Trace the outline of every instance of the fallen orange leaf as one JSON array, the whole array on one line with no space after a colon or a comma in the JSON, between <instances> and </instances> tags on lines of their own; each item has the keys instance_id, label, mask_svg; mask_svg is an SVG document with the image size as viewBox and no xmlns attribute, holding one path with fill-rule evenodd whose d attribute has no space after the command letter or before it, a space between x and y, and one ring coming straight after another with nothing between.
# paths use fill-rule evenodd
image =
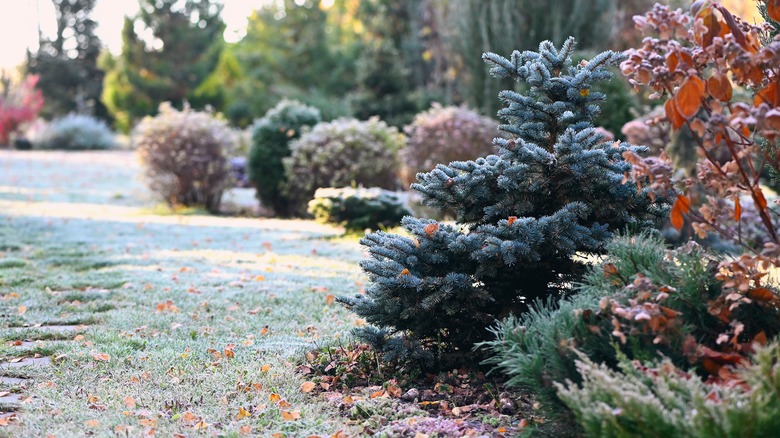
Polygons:
<instances>
[{"instance_id":1,"label":"fallen orange leaf","mask_svg":"<svg viewBox=\"0 0 780 438\"><path fill-rule=\"evenodd\" d=\"M187 411L182 415L181 420L186 423L190 423L194 422L198 420L198 417L191 412Z\"/></svg>"},{"instance_id":2,"label":"fallen orange leaf","mask_svg":"<svg viewBox=\"0 0 780 438\"><path fill-rule=\"evenodd\" d=\"M300 412L297 410L293 410L295 411L282 411L282 417L284 421L295 421L301 418Z\"/></svg>"},{"instance_id":3,"label":"fallen orange leaf","mask_svg":"<svg viewBox=\"0 0 780 438\"><path fill-rule=\"evenodd\" d=\"M84 425L88 427L95 428L99 427L100 424L98 420L86 420L84 423Z\"/></svg>"},{"instance_id":4,"label":"fallen orange leaf","mask_svg":"<svg viewBox=\"0 0 780 438\"><path fill-rule=\"evenodd\" d=\"M274 403L279 402L277 401L281 400L281 396L277 393L273 393L269 395L269 400Z\"/></svg>"},{"instance_id":5,"label":"fallen orange leaf","mask_svg":"<svg viewBox=\"0 0 780 438\"><path fill-rule=\"evenodd\" d=\"M157 419L153 418L146 418L148 419L143 419L139 420L139 424L142 426L149 427L156 427L157 425Z\"/></svg>"},{"instance_id":6,"label":"fallen orange leaf","mask_svg":"<svg viewBox=\"0 0 780 438\"><path fill-rule=\"evenodd\" d=\"M110 360L110 355L106 353L102 353L92 352L91 355L94 359L98 361L109 362Z\"/></svg>"},{"instance_id":7,"label":"fallen orange leaf","mask_svg":"<svg viewBox=\"0 0 780 438\"><path fill-rule=\"evenodd\" d=\"M393 385L388 385L386 389L389 394L393 397L398 398L401 396L401 392L402 392L400 387Z\"/></svg>"},{"instance_id":8,"label":"fallen orange leaf","mask_svg":"<svg viewBox=\"0 0 780 438\"><path fill-rule=\"evenodd\" d=\"M290 408L292 405L288 402L286 400L282 399L283 400L280 400L278 404L280 408L287 409L285 408Z\"/></svg>"},{"instance_id":9,"label":"fallen orange leaf","mask_svg":"<svg viewBox=\"0 0 780 438\"><path fill-rule=\"evenodd\" d=\"M271 367L270 363L265 365L262 365L260 371L263 373L265 373L269 371Z\"/></svg>"},{"instance_id":10,"label":"fallen orange leaf","mask_svg":"<svg viewBox=\"0 0 780 438\"><path fill-rule=\"evenodd\" d=\"M173 302L172 300L167 300L164 302L158 303L156 306L156 311L159 313L167 312L174 313L178 313L180 310Z\"/></svg>"},{"instance_id":11,"label":"fallen orange leaf","mask_svg":"<svg viewBox=\"0 0 780 438\"><path fill-rule=\"evenodd\" d=\"M244 419L242 418L250 417L251 415L251 413L245 409L243 408L245 407L241 406L240 405L238 414L236 415L236 419L239 420Z\"/></svg>"},{"instance_id":12,"label":"fallen orange leaf","mask_svg":"<svg viewBox=\"0 0 780 438\"><path fill-rule=\"evenodd\" d=\"M325 298L326 305L330 305L334 302L335 298L335 295L331 294L327 294Z\"/></svg>"},{"instance_id":13,"label":"fallen orange leaf","mask_svg":"<svg viewBox=\"0 0 780 438\"><path fill-rule=\"evenodd\" d=\"M25 313L27 309L26 306L22 305L21 304L18 308L18 314L21 315Z\"/></svg>"},{"instance_id":14,"label":"fallen orange leaf","mask_svg":"<svg viewBox=\"0 0 780 438\"><path fill-rule=\"evenodd\" d=\"M301 391L305 393L311 392L314 388L316 386L314 382L308 381L306 382L304 382L301 386Z\"/></svg>"},{"instance_id":15,"label":"fallen orange leaf","mask_svg":"<svg viewBox=\"0 0 780 438\"><path fill-rule=\"evenodd\" d=\"M136 406L136 401L133 397L129 396L128 396L123 399L123 404L129 408L135 408Z\"/></svg>"}]
</instances>

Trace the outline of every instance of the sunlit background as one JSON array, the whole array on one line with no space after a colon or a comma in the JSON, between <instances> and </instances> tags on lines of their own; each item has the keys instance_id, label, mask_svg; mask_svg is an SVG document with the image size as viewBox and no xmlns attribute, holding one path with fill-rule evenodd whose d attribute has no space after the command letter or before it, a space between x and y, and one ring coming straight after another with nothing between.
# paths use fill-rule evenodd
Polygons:
<instances>
[{"instance_id":1,"label":"sunlit background","mask_svg":"<svg viewBox=\"0 0 780 438\"><path fill-rule=\"evenodd\" d=\"M38 27L45 36L52 36L56 30L55 14L53 6L49 0L0 0L5 13L0 14L0 36L3 42L0 46L0 68L11 69L24 62L26 49L34 51L38 49ZM121 30L124 16L131 16L138 11L138 0L98 0L92 15L94 20L98 22L97 34L106 48L115 54L121 52ZM227 42L234 42L240 39L245 32L247 18L253 9L260 7L268 0L229 0L224 2L222 17L226 25L224 36Z\"/></svg>"}]
</instances>

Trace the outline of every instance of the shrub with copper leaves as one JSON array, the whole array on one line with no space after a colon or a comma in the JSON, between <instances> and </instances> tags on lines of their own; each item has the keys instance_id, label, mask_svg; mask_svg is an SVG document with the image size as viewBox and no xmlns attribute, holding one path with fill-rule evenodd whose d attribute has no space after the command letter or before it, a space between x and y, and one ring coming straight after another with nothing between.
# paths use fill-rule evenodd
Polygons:
<instances>
[{"instance_id":1,"label":"shrub with copper leaves","mask_svg":"<svg viewBox=\"0 0 780 438\"><path fill-rule=\"evenodd\" d=\"M223 192L233 184L229 160L230 153L236 142L235 135L226 122L217 119L209 113L193 111L189 109L179 111L167 104L162 104L158 116L144 118L133 131L132 139L145 169L145 175L150 189L165 202L172 206L196 206L205 208L212 212L218 212Z\"/></svg>"},{"instance_id":2,"label":"shrub with copper leaves","mask_svg":"<svg viewBox=\"0 0 780 438\"><path fill-rule=\"evenodd\" d=\"M402 182L405 188L416 181L415 177L417 173L432 170L437 164L477 159L493 152L492 139L498 135L498 122L465 107L445 107L435 104L431 109L415 116L413 123L404 128L408 138L407 146L400 152L402 167Z\"/></svg>"},{"instance_id":3,"label":"shrub with copper leaves","mask_svg":"<svg viewBox=\"0 0 780 438\"><path fill-rule=\"evenodd\" d=\"M664 99L665 117L675 131L687 127L701 157L697 164L695 177L678 180L670 177L660 180L650 176L654 166L633 166L634 176L641 182L645 176L663 191L676 188L679 194L671 212L670 221L679 230L688 223L700 238L714 232L752 253L758 264L780 266L780 214L771 205L760 183L764 166L780 170L780 149L777 142L780 137L780 39L768 37L771 25L752 25L734 16L717 2L697 1L692 5L690 13L657 4L649 13L634 18L640 29L657 35L645 39L642 47L628 51L628 57L620 66L636 87L646 86L654 90L653 97ZM760 239L748 238L744 232L755 227L743 225L748 218L743 217L747 203L751 203L764 234ZM740 102L733 86L742 87L752 93L752 99ZM765 2L769 16L780 14L780 7L773 1ZM637 157L626 157L635 163L644 159ZM746 291L757 286L747 283Z\"/></svg>"}]
</instances>

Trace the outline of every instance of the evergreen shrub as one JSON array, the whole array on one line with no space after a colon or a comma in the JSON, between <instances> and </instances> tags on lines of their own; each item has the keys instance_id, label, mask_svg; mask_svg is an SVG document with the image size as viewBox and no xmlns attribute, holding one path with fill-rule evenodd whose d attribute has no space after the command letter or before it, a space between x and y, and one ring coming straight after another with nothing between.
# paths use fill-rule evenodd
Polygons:
<instances>
[{"instance_id":1,"label":"evergreen shrub","mask_svg":"<svg viewBox=\"0 0 780 438\"><path fill-rule=\"evenodd\" d=\"M105 122L92 116L80 114L71 114L56 119L47 124L43 130L34 137L33 142L34 149L81 150L103 150L113 148L116 144L113 132Z\"/></svg>"},{"instance_id":2,"label":"evergreen shrub","mask_svg":"<svg viewBox=\"0 0 780 438\"><path fill-rule=\"evenodd\" d=\"M186 109L179 111L167 104L162 104L156 117L146 117L137 125L132 134L132 142L137 148L138 153L145 169L145 174L149 187L154 193L171 206L201 206L212 212L218 212L223 192L234 184L229 159L236 142L233 130L223 121L208 113Z\"/></svg>"},{"instance_id":3,"label":"evergreen shrub","mask_svg":"<svg viewBox=\"0 0 780 438\"><path fill-rule=\"evenodd\" d=\"M249 178L256 188L256 195L261 204L274 210L275 214L282 216L290 216L290 201L283 191L286 181L283 160L291 154L290 142L300 137L302 133L321 121L319 109L305 105L297 101L285 99L267 112L264 117L256 121L251 128L252 134L252 140L248 158L248 172Z\"/></svg>"},{"instance_id":4,"label":"evergreen shrub","mask_svg":"<svg viewBox=\"0 0 780 438\"><path fill-rule=\"evenodd\" d=\"M498 133L498 123L490 118L482 116L475 111L464 107L444 107L435 103L429 110L415 116L414 121L404 128L408 138L407 146L400 153L402 168L401 176L404 187L408 187L413 183L418 172L424 172L434 168L436 164L475 159L493 152L492 140Z\"/></svg>"},{"instance_id":5,"label":"evergreen shrub","mask_svg":"<svg viewBox=\"0 0 780 438\"><path fill-rule=\"evenodd\" d=\"M439 164L429 173L420 174L412 189L420 193L428 205L454 211L456 226L407 216L402 222L410 237L380 232L367 235L362 241L371 256L360 264L371 281L364 295L338 297L339 301L372 325L357 331L357 335L385 353L386 361L420 359L430 365L468 364L475 360L473 344L490 338L489 326L509 315L526 313L534 300L564 295L584 270L584 261L575 253L601 253L613 232L629 226L639 228L653 224L663 208L624 177L631 167L621 156L627 152L642 154L646 148L605 141L591 124L605 95L590 90L593 83L611 78L607 68L621 60L621 55L607 50L587 62L574 64L571 59L575 41L568 39L559 51L548 41L541 44L538 52L514 52L509 60L490 52L483 55L494 76L512 78L526 86L525 94L506 90L499 95L505 106L498 114L507 122L499 128L510 138L495 138L496 154L474 160Z\"/></svg>"},{"instance_id":6,"label":"evergreen shrub","mask_svg":"<svg viewBox=\"0 0 780 438\"><path fill-rule=\"evenodd\" d=\"M399 193L378 188L318 188L308 206L308 212L319 222L344 226L347 232L358 232L368 229L377 229L398 225L404 216L411 214Z\"/></svg>"},{"instance_id":7,"label":"evergreen shrub","mask_svg":"<svg viewBox=\"0 0 780 438\"><path fill-rule=\"evenodd\" d=\"M774 342L765 347L759 347L754 355L754 363L737 370L735 376L736 384L726 384L716 381L702 381L700 377L679 368L668 360L657 360L648 365L622 358L619 371L605 365L598 365L584 356L576 365L584 379L579 385L572 382L556 383L561 398L574 413L586 437L631 437L642 436L665 437L775 437L780 426L780 343Z\"/></svg>"},{"instance_id":8,"label":"evergreen shrub","mask_svg":"<svg viewBox=\"0 0 780 438\"><path fill-rule=\"evenodd\" d=\"M285 195L290 199L292 211L298 214L305 214L308 201L312 199L317 189L325 187L342 187L359 185L394 190L398 188L398 152L406 143L406 137L396 129L373 117L365 122L352 119L339 119L326 123L320 123L291 144L291 156L285 159Z\"/></svg>"}]
</instances>

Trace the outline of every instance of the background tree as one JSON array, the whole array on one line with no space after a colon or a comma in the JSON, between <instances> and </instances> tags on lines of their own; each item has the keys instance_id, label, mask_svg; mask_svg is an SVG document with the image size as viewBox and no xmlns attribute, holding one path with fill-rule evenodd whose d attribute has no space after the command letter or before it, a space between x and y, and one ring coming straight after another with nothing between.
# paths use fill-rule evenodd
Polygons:
<instances>
[{"instance_id":1,"label":"background tree","mask_svg":"<svg viewBox=\"0 0 780 438\"><path fill-rule=\"evenodd\" d=\"M185 100L196 102L202 107L209 102L205 99L197 99L194 92L215 68L223 45L223 34L225 26L221 18L222 5L212 0L140 0L140 11L134 18L126 17L122 31L123 48L113 70L107 73L103 97L106 104L117 120L118 127L124 130L130 129L134 121L145 115L154 114L161 102L170 102L176 107L181 107Z\"/></svg>"},{"instance_id":2,"label":"background tree","mask_svg":"<svg viewBox=\"0 0 780 438\"><path fill-rule=\"evenodd\" d=\"M236 94L245 102L235 100L227 105L242 105L257 118L285 98L294 99L321 109L325 120L348 114L341 99L352 88L356 58L354 24L350 10L355 7L346 1L338 1L326 9L316 0L297 1L283 0L263 5L250 16L246 36L233 47L234 53L247 77L234 85L234 89L250 91Z\"/></svg>"},{"instance_id":3,"label":"background tree","mask_svg":"<svg viewBox=\"0 0 780 438\"><path fill-rule=\"evenodd\" d=\"M495 97L499 90L512 87L510 79L496 80L489 78L488 70L480 60L472 55L490 50L499 53L509 53L514 49L525 50L535 49L540 41L547 39L560 45L569 34L577 39L579 49L607 49L606 45L615 30L617 0L553 0L546 2L527 0L463 0L450 3L449 19L452 31L449 36L452 50L458 54L463 63L465 79L464 86L469 105L487 115L494 115L500 106Z\"/></svg>"},{"instance_id":4,"label":"background tree","mask_svg":"<svg viewBox=\"0 0 780 438\"><path fill-rule=\"evenodd\" d=\"M57 28L55 36L50 38L39 35L39 49L35 52L27 52L27 72L38 76L38 88L42 91L45 101L41 114L50 118L76 112L107 118L108 113L101 100L104 73L96 64L102 48L100 40L95 34L97 23L90 17L97 0L51 0L54 6Z\"/></svg>"}]
</instances>

